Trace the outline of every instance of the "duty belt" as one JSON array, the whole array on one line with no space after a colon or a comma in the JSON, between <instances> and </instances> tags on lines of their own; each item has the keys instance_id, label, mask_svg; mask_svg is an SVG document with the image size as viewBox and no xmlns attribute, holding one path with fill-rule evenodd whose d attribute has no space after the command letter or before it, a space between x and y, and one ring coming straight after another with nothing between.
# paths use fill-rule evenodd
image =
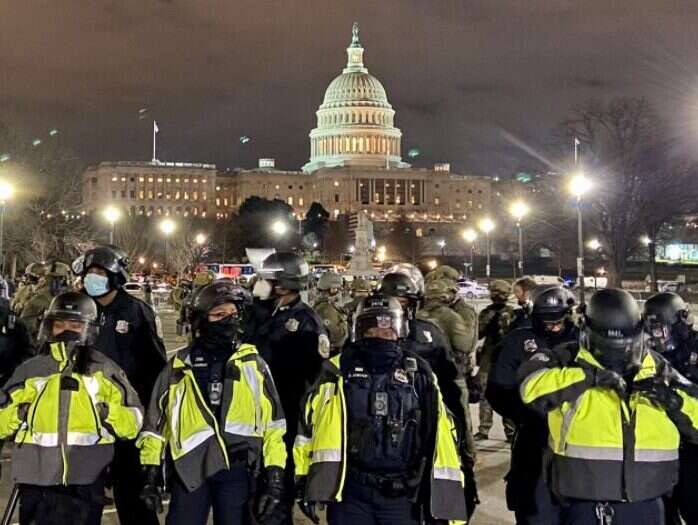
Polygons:
<instances>
[{"instance_id":1,"label":"duty belt","mask_svg":"<svg viewBox=\"0 0 698 525\"><path fill-rule=\"evenodd\" d=\"M348 477L358 483L378 490L383 496L390 497L401 497L406 495L411 491L405 475L385 475L363 472L351 469L348 473Z\"/></svg>"}]
</instances>

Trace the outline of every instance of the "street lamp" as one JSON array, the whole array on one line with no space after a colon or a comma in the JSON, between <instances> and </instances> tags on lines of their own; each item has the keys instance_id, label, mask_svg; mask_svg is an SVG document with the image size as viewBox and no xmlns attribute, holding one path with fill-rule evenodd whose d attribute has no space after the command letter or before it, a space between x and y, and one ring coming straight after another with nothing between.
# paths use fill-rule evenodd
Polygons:
<instances>
[{"instance_id":1,"label":"street lamp","mask_svg":"<svg viewBox=\"0 0 698 525\"><path fill-rule=\"evenodd\" d=\"M198 233L195 238L195 241L197 245L202 246L206 243L207 239L206 235L202 233Z\"/></svg>"},{"instance_id":2,"label":"street lamp","mask_svg":"<svg viewBox=\"0 0 698 525\"><path fill-rule=\"evenodd\" d=\"M272 232L279 237L283 236L287 233L289 228L287 223L281 220L277 220L272 223L271 228Z\"/></svg>"},{"instance_id":3,"label":"street lamp","mask_svg":"<svg viewBox=\"0 0 698 525\"><path fill-rule=\"evenodd\" d=\"M578 242L578 248L577 271L580 289L580 304L585 304L584 291L584 256L583 233L582 200L583 196L591 190L593 186L591 180L586 177L583 172L579 172L571 178L569 189L571 193L576 197L577 201Z\"/></svg>"},{"instance_id":4,"label":"street lamp","mask_svg":"<svg viewBox=\"0 0 698 525\"><path fill-rule=\"evenodd\" d=\"M466 242L470 243L470 265L471 279L474 278L474 252L475 242L478 236L476 230L469 228L462 232L462 237Z\"/></svg>"},{"instance_id":5,"label":"street lamp","mask_svg":"<svg viewBox=\"0 0 698 525\"><path fill-rule=\"evenodd\" d=\"M518 267L520 275L523 276L523 239L521 221L529 213L529 208L527 204L520 200L513 202L510 208L511 215L515 218L518 231L518 244L519 254Z\"/></svg>"},{"instance_id":6,"label":"street lamp","mask_svg":"<svg viewBox=\"0 0 698 525\"><path fill-rule=\"evenodd\" d=\"M593 251L598 251L601 247L602 246L599 240L597 239L593 239L588 242L587 246Z\"/></svg>"},{"instance_id":7,"label":"street lamp","mask_svg":"<svg viewBox=\"0 0 698 525\"><path fill-rule=\"evenodd\" d=\"M441 249L441 255L444 256L445 256L445 252L446 242L444 239L440 239L437 244Z\"/></svg>"},{"instance_id":8,"label":"street lamp","mask_svg":"<svg viewBox=\"0 0 698 525\"><path fill-rule=\"evenodd\" d=\"M4 217L6 204L12 197L14 193L14 187L9 183L5 181L0 181L0 273L4 273L4 265L5 261L4 250Z\"/></svg>"},{"instance_id":9,"label":"street lamp","mask_svg":"<svg viewBox=\"0 0 698 525\"><path fill-rule=\"evenodd\" d=\"M479 228L486 236L486 277L489 284L491 273L491 253L490 232L495 229L495 224L491 218L487 217L479 221Z\"/></svg>"},{"instance_id":10,"label":"street lamp","mask_svg":"<svg viewBox=\"0 0 698 525\"><path fill-rule=\"evenodd\" d=\"M144 265L146 262L146 260L144 256L140 256L138 259L138 263L141 265Z\"/></svg>"},{"instance_id":11,"label":"street lamp","mask_svg":"<svg viewBox=\"0 0 698 525\"><path fill-rule=\"evenodd\" d=\"M112 206L108 206L104 211L104 215L105 219L109 222L110 226L109 239L109 244L113 245L114 241L114 235L115 223L121 218L121 213L119 209Z\"/></svg>"},{"instance_id":12,"label":"street lamp","mask_svg":"<svg viewBox=\"0 0 698 525\"><path fill-rule=\"evenodd\" d=\"M169 237L176 229L176 224L173 220L165 218L161 221L159 225L160 230L165 235L164 244L165 249L164 252L164 259L163 268L167 271L168 265L167 253L168 249L168 241Z\"/></svg>"}]
</instances>

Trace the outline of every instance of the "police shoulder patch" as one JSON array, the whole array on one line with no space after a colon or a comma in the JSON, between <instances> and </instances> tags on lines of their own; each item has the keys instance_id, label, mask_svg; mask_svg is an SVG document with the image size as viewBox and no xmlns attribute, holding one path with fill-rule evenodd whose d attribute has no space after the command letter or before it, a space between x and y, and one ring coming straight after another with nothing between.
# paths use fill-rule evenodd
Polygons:
<instances>
[{"instance_id":1,"label":"police shoulder patch","mask_svg":"<svg viewBox=\"0 0 698 525\"><path fill-rule=\"evenodd\" d=\"M543 353L536 353L529 359L532 361L537 361L546 362L550 361L550 357Z\"/></svg>"},{"instance_id":2,"label":"police shoulder patch","mask_svg":"<svg viewBox=\"0 0 698 525\"><path fill-rule=\"evenodd\" d=\"M326 334L320 334L318 337L318 352L323 359L326 359L330 357L330 353L331 347L329 339Z\"/></svg>"},{"instance_id":3,"label":"police shoulder patch","mask_svg":"<svg viewBox=\"0 0 698 525\"><path fill-rule=\"evenodd\" d=\"M538 350L538 346L535 340L536 339L529 339L524 341L523 345L524 351L528 353L532 353Z\"/></svg>"},{"instance_id":4,"label":"police shoulder patch","mask_svg":"<svg viewBox=\"0 0 698 525\"><path fill-rule=\"evenodd\" d=\"M431 343L432 341L433 343L433 338L431 332L427 330L422 330L423 334L427 342Z\"/></svg>"},{"instance_id":5,"label":"police shoulder patch","mask_svg":"<svg viewBox=\"0 0 698 525\"><path fill-rule=\"evenodd\" d=\"M394 378L397 382L404 383L409 383L407 373L405 370L401 369L396 369L394 373Z\"/></svg>"}]
</instances>

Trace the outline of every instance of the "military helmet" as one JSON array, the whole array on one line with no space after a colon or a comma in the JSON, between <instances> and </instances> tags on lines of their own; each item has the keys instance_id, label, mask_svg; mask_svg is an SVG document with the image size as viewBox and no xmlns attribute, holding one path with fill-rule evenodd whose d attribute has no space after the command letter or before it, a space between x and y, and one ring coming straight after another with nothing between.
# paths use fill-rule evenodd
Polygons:
<instances>
[{"instance_id":1,"label":"military helmet","mask_svg":"<svg viewBox=\"0 0 698 525\"><path fill-rule=\"evenodd\" d=\"M368 280L360 277L356 277L352 280L350 288L352 292L363 292L367 293L371 291L371 286Z\"/></svg>"},{"instance_id":2,"label":"military helmet","mask_svg":"<svg viewBox=\"0 0 698 525\"><path fill-rule=\"evenodd\" d=\"M582 346L586 347L603 366L622 374L639 368L644 352L642 325L642 321L639 308L634 298L626 291L618 289L603 289L594 293L586 306L583 318L582 339Z\"/></svg>"},{"instance_id":3,"label":"military helmet","mask_svg":"<svg viewBox=\"0 0 698 525\"><path fill-rule=\"evenodd\" d=\"M399 339L403 339L407 337L409 329L408 324L401 306L395 297L390 296L379 293L375 293L362 300L357 309L353 322L352 337L352 341L359 341L365 338L365 333L371 328L377 327L382 328L391 328Z\"/></svg>"},{"instance_id":4,"label":"military helmet","mask_svg":"<svg viewBox=\"0 0 698 525\"><path fill-rule=\"evenodd\" d=\"M424 278L422 273L415 265L408 263L399 263L392 266L387 270L386 275L393 274L401 274L410 278L415 285L420 296L424 294Z\"/></svg>"},{"instance_id":5,"label":"military helmet","mask_svg":"<svg viewBox=\"0 0 698 525\"><path fill-rule=\"evenodd\" d=\"M692 324L689 308L685 301L678 294L671 292L661 292L652 296L645 302L643 313L646 322L661 324L670 327L680 322L685 322L688 324Z\"/></svg>"},{"instance_id":6,"label":"military helmet","mask_svg":"<svg viewBox=\"0 0 698 525\"><path fill-rule=\"evenodd\" d=\"M128 266L129 262L127 254L117 247L108 245L109 246L100 246L89 250L81 257L75 260L72 266L74 272L82 277L86 275L88 270L92 267L97 267L106 271L109 277L109 281L112 288L119 288L128 281L129 276L128 271Z\"/></svg>"},{"instance_id":7,"label":"military helmet","mask_svg":"<svg viewBox=\"0 0 698 525\"><path fill-rule=\"evenodd\" d=\"M248 319L253 300L252 296L249 290L227 279L221 279L213 282L203 287L195 293L187 310L188 320L195 334L207 321L208 313L217 306L230 303L235 305L238 311L237 315L241 320L241 329L247 319Z\"/></svg>"},{"instance_id":8,"label":"military helmet","mask_svg":"<svg viewBox=\"0 0 698 525\"><path fill-rule=\"evenodd\" d=\"M422 292L417 285L409 275L402 273L388 273L382 279L379 290L383 295L395 297L404 297L413 300L419 300L422 296Z\"/></svg>"},{"instance_id":9,"label":"military helmet","mask_svg":"<svg viewBox=\"0 0 698 525\"><path fill-rule=\"evenodd\" d=\"M46 275L47 271L46 265L43 263L35 262L28 265L25 270L25 275L33 278L38 279Z\"/></svg>"},{"instance_id":10,"label":"military helmet","mask_svg":"<svg viewBox=\"0 0 698 525\"><path fill-rule=\"evenodd\" d=\"M490 296L493 299L497 299L506 301L511 293L511 285L505 280L498 279L490 282L489 286Z\"/></svg>"},{"instance_id":11,"label":"military helmet","mask_svg":"<svg viewBox=\"0 0 698 525\"><path fill-rule=\"evenodd\" d=\"M327 271L322 273L318 281L317 286L318 290L325 291L332 289L341 289L344 283L342 277L339 273L331 271Z\"/></svg>"},{"instance_id":12,"label":"military helmet","mask_svg":"<svg viewBox=\"0 0 698 525\"><path fill-rule=\"evenodd\" d=\"M71 267L67 264L59 261L55 261L47 265L46 269L47 275L57 277L66 277L70 276L71 272Z\"/></svg>"},{"instance_id":13,"label":"military helmet","mask_svg":"<svg viewBox=\"0 0 698 525\"><path fill-rule=\"evenodd\" d=\"M440 280L444 279L448 280L457 281L460 277L460 273L456 269L451 266L447 265L440 265L435 269L429 272L425 277L425 282L429 282L435 280Z\"/></svg>"},{"instance_id":14,"label":"military helmet","mask_svg":"<svg viewBox=\"0 0 698 525\"><path fill-rule=\"evenodd\" d=\"M435 280L427 281L425 289L425 299L430 300L436 300L449 301L453 299L453 287L447 280L441 279L439 280Z\"/></svg>"},{"instance_id":15,"label":"military helmet","mask_svg":"<svg viewBox=\"0 0 698 525\"><path fill-rule=\"evenodd\" d=\"M309 279L309 267L306 261L300 256L291 252L277 252L265 258L258 273L262 279L273 281L283 288L290 290L301 290L306 287Z\"/></svg>"},{"instance_id":16,"label":"military helmet","mask_svg":"<svg viewBox=\"0 0 698 525\"><path fill-rule=\"evenodd\" d=\"M78 342L83 345L91 345L95 343L99 332L98 313L97 306L93 299L84 294L76 292L64 292L54 298L46 311L37 336L38 343L56 342L53 332L53 321L75 321L83 324L83 328Z\"/></svg>"},{"instance_id":17,"label":"military helmet","mask_svg":"<svg viewBox=\"0 0 698 525\"><path fill-rule=\"evenodd\" d=\"M213 282L215 278L213 272L207 271L203 271L201 272L197 272L194 276L193 285L197 287L202 287L207 285Z\"/></svg>"}]
</instances>

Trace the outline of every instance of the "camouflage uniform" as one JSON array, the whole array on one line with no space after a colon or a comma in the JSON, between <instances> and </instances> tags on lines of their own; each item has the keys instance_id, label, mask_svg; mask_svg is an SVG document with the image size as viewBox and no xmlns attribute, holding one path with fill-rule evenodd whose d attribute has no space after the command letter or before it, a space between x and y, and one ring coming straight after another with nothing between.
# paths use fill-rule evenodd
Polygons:
<instances>
[{"instance_id":1,"label":"camouflage uniform","mask_svg":"<svg viewBox=\"0 0 698 525\"><path fill-rule=\"evenodd\" d=\"M486 386L491 366L496 360L500 350L501 342L515 316L514 307L506 303L512 287L505 280L496 280L491 282L489 287L492 303L479 313L479 338L485 340L478 355L479 373L481 384ZM484 396L480 403L480 415L479 430L475 437L476 440L487 439L493 420L493 411ZM505 418L504 426L507 439L512 439L514 431L513 423Z\"/></svg>"},{"instance_id":2,"label":"camouflage uniform","mask_svg":"<svg viewBox=\"0 0 698 525\"><path fill-rule=\"evenodd\" d=\"M17 316L20 314L28 301L35 292L36 291L39 280L46 275L46 266L42 263L31 263L26 267L25 274L26 281L16 292L10 304L11 308Z\"/></svg>"},{"instance_id":3,"label":"camouflage uniform","mask_svg":"<svg viewBox=\"0 0 698 525\"><path fill-rule=\"evenodd\" d=\"M33 342L35 342L44 313L55 296L65 291L68 286L67 281L70 274L70 268L67 264L59 262L54 262L47 269L47 274L37 285L36 289L25 305L20 316L28 331L31 337Z\"/></svg>"},{"instance_id":4,"label":"camouflage uniform","mask_svg":"<svg viewBox=\"0 0 698 525\"><path fill-rule=\"evenodd\" d=\"M341 292L343 285L343 280L341 276L334 272L324 272L320 278L317 287L319 294L313 308L322 321L328 333L333 354L339 352L345 344L349 335L348 316L344 309L337 304L341 299ZM334 295L330 294L331 289L335 291Z\"/></svg>"}]
</instances>

